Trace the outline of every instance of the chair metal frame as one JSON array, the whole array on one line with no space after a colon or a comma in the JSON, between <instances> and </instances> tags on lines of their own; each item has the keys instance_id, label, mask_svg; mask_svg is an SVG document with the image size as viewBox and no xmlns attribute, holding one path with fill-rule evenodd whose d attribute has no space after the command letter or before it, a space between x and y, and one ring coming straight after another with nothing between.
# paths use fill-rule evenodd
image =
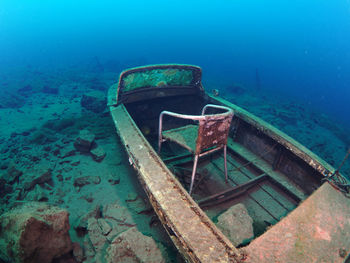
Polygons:
<instances>
[{"instance_id":1,"label":"chair metal frame","mask_svg":"<svg viewBox=\"0 0 350 263\"><path fill-rule=\"evenodd\" d=\"M177 118L185 119L189 120L198 121L199 125L198 132L196 140L196 148L194 152L183 145L179 144L194 154L194 160L189 194L191 195L192 193L195 176L199 157L201 157L222 149L224 150L224 158L225 178L227 183L228 179L227 170L227 143L228 135L232 118L234 114L232 109L224 106L217 105L211 104L206 104L202 110L201 115L190 115L180 114L168 111L162 111L159 118L159 126L158 149L158 153L160 153L161 149L162 142L168 140L163 137L163 116L166 115ZM210 140L212 137L212 131L208 131L208 129L218 129L214 127L214 123L219 123L217 122L222 122L224 127L220 126L219 128L221 135L221 137L209 142L206 138ZM226 110L226 112L222 113L205 115L205 113L208 108L215 108L217 109Z\"/></svg>"}]
</instances>

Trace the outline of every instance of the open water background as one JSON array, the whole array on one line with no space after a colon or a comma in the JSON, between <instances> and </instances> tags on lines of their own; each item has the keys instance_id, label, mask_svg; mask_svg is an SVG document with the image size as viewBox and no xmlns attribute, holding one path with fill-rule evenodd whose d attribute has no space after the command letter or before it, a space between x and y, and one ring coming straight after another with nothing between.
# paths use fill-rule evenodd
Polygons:
<instances>
[{"instance_id":1,"label":"open water background","mask_svg":"<svg viewBox=\"0 0 350 263\"><path fill-rule=\"evenodd\" d=\"M219 0L215 1L199 0L162 1L150 0L119 1L65 0L56 1L30 0L1 0L0 5L0 70L7 68L34 67L38 68L73 67L95 60L105 66L113 67L117 72L127 66L137 66L142 64L175 62L201 65L204 71L204 78L217 79L241 84L249 89L258 88L271 91L319 110L329 115L343 125L350 127L350 0L331 1L327 0L292 1L280 0Z\"/></svg>"}]
</instances>

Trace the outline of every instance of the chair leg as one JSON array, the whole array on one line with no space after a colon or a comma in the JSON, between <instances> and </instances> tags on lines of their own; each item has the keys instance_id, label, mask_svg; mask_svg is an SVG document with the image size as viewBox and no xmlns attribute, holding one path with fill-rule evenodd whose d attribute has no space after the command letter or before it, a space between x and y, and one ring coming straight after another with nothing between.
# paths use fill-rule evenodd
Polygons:
<instances>
[{"instance_id":1,"label":"chair leg","mask_svg":"<svg viewBox=\"0 0 350 263\"><path fill-rule=\"evenodd\" d=\"M228 179L227 164L227 145L225 145L224 148L224 163L225 175L225 179L226 183L228 183Z\"/></svg>"},{"instance_id":2,"label":"chair leg","mask_svg":"<svg viewBox=\"0 0 350 263\"><path fill-rule=\"evenodd\" d=\"M162 139L163 138L159 137L158 144L158 154L160 154L161 150Z\"/></svg>"},{"instance_id":3,"label":"chair leg","mask_svg":"<svg viewBox=\"0 0 350 263\"><path fill-rule=\"evenodd\" d=\"M199 155L195 155L193 167L191 181L190 189L189 193L191 196L193 187L195 177L196 171L198 160Z\"/></svg>"}]
</instances>

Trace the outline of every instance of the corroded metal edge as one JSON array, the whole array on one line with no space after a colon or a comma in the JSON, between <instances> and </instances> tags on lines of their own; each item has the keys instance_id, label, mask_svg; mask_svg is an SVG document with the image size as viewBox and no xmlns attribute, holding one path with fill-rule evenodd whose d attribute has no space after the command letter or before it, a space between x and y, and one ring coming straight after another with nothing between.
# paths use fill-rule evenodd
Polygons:
<instances>
[{"instance_id":1,"label":"corroded metal edge","mask_svg":"<svg viewBox=\"0 0 350 263\"><path fill-rule=\"evenodd\" d=\"M274 126L266 122L260 118L254 115L240 107L221 98L210 95L208 95L211 99L217 101L221 104L225 105L233 109L236 116L242 119L252 125L265 134L285 147L289 150L294 154L303 160L313 168L319 172L324 175L333 173L336 169L313 152L297 141L283 132L278 129Z\"/></svg>"},{"instance_id":2,"label":"corroded metal edge","mask_svg":"<svg viewBox=\"0 0 350 263\"><path fill-rule=\"evenodd\" d=\"M119 135L131 159L130 161L138 172L140 181L146 192L153 207L166 230L180 252L188 262L241 262L245 257L243 252L235 248L232 244L213 223L188 194L187 192L175 178L149 144L137 127L123 105L109 107ZM177 218L180 214L174 215L170 208L176 203L181 210L174 211L183 215L190 214L190 222L185 220L181 221ZM163 180L165 182L159 190L156 185L158 181L161 185ZM192 234L197 234L200 238L193 237ZM155 181L152 176L158 177ZM140 158L141 155L148 158ZM168 203L173 203L170 207ZM202 248L197 251L197 247ZM201 245L201 238L203 241Z\"/></svg>"}]
</instances>

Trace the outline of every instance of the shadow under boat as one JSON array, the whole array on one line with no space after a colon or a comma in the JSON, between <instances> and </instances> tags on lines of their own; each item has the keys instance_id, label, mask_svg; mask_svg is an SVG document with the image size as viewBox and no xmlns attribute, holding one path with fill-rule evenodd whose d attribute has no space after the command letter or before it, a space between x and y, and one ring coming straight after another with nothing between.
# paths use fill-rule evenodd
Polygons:
<instances>
[{"instance_id":1,"label":"shadow under boat","mask_svg":"<svg viewBox=\"0 0 350 263\"><path fill-rule=\"evenodd\" d=\"M140 182L145 190L154 209L176 247L188 262L273 262L273 258L282 262L302 262L331 259L341 263L350 249L350 216L350 202L346 195L346 180L338 173L336 177L331 176L335 169L306 148L279 130L243 109L217 96L208 94L204 89L201 82L201 69L197 66L171 64L167 65L154 65L130 69L120 73L119 82L110 88L108 103L117 131L128 154L130 162L138 172ZM226 155L221 151L215 151L199 158L194 173L193 161L195 154L178 143L162 141L162 149L158 155L160 137L159 128L161 113L165 111L187 116L201 116L202 109L206 104L216 105L233 110L233 117L230 123L225 147ZM221 232L215 224L219 215L236 204L243 204L253 221L254 237L236 246ZM162 121L162 130L173 131L181 127L197 126L200 118L195 120L187 118L170 118L173 116L163 116L166 120ZM198 132L180 133L181 140L198 144ZM213 108L208 111L208 116L223 113L218 109ZM227 181L224 175L227 169ZM337 178L345 180L341 182Z\"/></svg>"}]
</instances>

